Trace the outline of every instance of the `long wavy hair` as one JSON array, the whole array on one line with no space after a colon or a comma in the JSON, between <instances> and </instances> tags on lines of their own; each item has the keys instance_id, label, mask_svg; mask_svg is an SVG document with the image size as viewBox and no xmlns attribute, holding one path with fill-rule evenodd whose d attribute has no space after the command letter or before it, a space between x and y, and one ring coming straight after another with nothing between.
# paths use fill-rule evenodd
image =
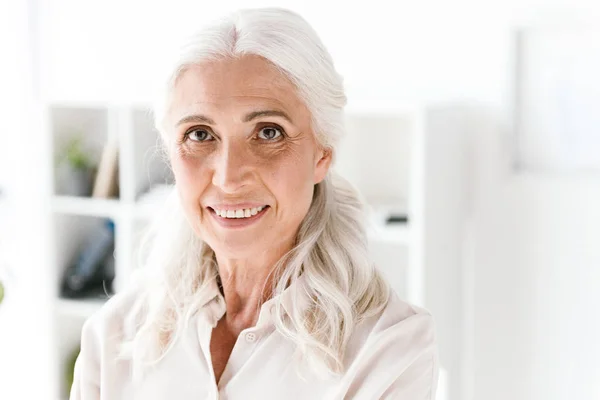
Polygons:
<instances>
[{"instance_id":1,"label":"long wavy hair","mask_svg":"<svg viewBox=\"0 0 600 400\"><path fill-rule=\"evenodd\" d=\"M345 371L344 358L346 346L355 327L361 320L377 314L386 306L390 288L370 259L365 225L363 201L351 185L331 169L324 180L316 185L311 206L299 229L295 245L274 267L275 328L295 345L297 361L314 372L340 374ZM195 33L183 46L163 85L154 108L155 125L161 134L164 147L168 148L170 139L163 124L173 88L179 76L191 65L225 57L238 57L249 54L261 56L273 64L292 82L311 113L313 130L320 145L331 150L335 159L335 149L344 131L344 107L346 103L342 79L335 69L332 59L316 33L304 19L294 12L277 8L262 8L237 11ZM194 233L182 209L178 195L175 189L161 211L154 219L144 242L131 288L136 293L133 309L125 321L125 336L120 355L132 361L134 379L142 374L144 367L160 361L173 345L190 320L209 299L208 285L219 275L213 250ZM297 282L293 287L293 311L286 313L277 299L291 282Z\"/></svg>"}]
</instances>

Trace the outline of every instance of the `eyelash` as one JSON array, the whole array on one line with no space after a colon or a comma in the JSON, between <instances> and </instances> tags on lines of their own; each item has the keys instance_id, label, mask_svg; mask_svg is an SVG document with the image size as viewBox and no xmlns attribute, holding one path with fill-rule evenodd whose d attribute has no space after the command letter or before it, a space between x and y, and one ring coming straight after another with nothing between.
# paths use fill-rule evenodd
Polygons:
<instances>
[{"instance_id":1,"label":"eyelash","mask_svg":"<svg viewBox=\"0 0 600 400\"><path fill-rule=\"evenodd\" d=\"M183 143L187 141L193 132L199 131L203 131L207 133L207 135L212 136L212 140L191 140L198 143L206 142L214 140L214 135L207 129L200 127L195 127L185 132L183 137L181 141ZM274 124L269 124L260 127L258 131L260 133L264 129L268 128L275 129L280 132L281 135L277 138L272 140L264 139L264 141L273 143L277 142L287 136L283 128L278 125Z\"/></svg>"}]
</instances>

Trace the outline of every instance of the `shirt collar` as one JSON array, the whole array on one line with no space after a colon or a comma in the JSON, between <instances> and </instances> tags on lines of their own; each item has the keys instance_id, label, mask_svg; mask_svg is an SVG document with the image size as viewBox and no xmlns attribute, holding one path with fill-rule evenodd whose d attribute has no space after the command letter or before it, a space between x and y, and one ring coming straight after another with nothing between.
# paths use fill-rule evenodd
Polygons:
<instances>
[{"instance_id":1,"label":"shirt collar","mask_svg":"<svg viewBox=\"0 0 600 400\"><path fill-rule=\"evenodd\" d=\"M279 301L284 312L290 316L295 316L300 317L303 312L310 306L310 301L305 293L303 293L306 279L303 273L289 285L281 294L270 299L261 305L257 327L271 322L276 312L276 303ZM222 296L216 277L208 281L204 293L206 293L205 301L202 308L209 322L214 327L226 312L226 303L223 294Z\"/></svg>"}]
</instances>

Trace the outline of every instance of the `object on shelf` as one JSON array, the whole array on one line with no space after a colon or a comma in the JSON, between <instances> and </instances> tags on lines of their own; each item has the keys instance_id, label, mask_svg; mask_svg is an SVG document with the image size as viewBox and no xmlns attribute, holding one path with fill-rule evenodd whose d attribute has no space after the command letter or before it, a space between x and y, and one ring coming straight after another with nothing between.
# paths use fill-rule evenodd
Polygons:
<instances>
[{"instance_id":1,"label":"object on shelf","mask_svg":"<svg viewBox=\"0 0 600 400\"><path fill-rule=\"evenodd\" d=\"M386 219L386 224L404 224L408 223L408 215L406 214L390 214Z\"/></svg>"},{"instance_id":2,"label":"object on shelf","mask_svg":"<svg viewBox=\"0 0 600 400\"><path fill-rule=\"evenodd\" d=\"M112 283L115 277L114 262L115 227L113 221L107 219L100 229L87 239L80 254L75 263L66 270L62 281L61 296L68 298L74 298L89 297L112 291Z\"/></svg>"},{"instance_id":3,"label":"object on shelf","mask_svg":"<svg viewBox=\"0 0 600 400\"><path fill-rule=\"evenodd\" d=\"M76 136L69 140L63 152L58 161L57 172L61 188L60 192L65 195L78 196L90 196L92 188L92 183L95 169L90 157L83 148L82 144L82 140L80 136Z\"/></svg>"},{"instance_id":4,"label":"object on shelf","mask_svg":"<svg viewBox=\"0 0 600 400\"><path fill-rule=\"evenodd\" d=\"M94 185L92 196L98 198L110 198L119 196L118 167L118 145L117 140L111 137L104 146L99 166Z\"/></svg>"}]
</instances>

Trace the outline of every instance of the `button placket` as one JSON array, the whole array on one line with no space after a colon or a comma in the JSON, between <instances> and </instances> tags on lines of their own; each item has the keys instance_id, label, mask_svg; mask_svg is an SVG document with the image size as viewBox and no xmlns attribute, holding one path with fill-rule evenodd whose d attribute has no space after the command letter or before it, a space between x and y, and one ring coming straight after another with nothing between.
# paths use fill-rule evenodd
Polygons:
<instances>
[{"instance_id":1,"label":"button placket","mask_svg":"<svg viewBox=\"0 0 600 400\"><path fill-rule=\"evenodd\" d=\"M253 352L256 350L256 346L255 346L259 339L259 334L255 331L241 331L231 353L218 385L219 390L222 390L227 384L238 372L248 360Z\"/></svg>"},{"instance_id":2,"label":"button placket","mask_svg":"<svg viewBox=\"0 0 600 400\"><path fill-rule=\"evenodd\" d=\"M245 338L246 342L250 343L254 343L257 339L257 337L256 333L252 332L248 332L245 334Z\"/></svg>"}]
</instances>

